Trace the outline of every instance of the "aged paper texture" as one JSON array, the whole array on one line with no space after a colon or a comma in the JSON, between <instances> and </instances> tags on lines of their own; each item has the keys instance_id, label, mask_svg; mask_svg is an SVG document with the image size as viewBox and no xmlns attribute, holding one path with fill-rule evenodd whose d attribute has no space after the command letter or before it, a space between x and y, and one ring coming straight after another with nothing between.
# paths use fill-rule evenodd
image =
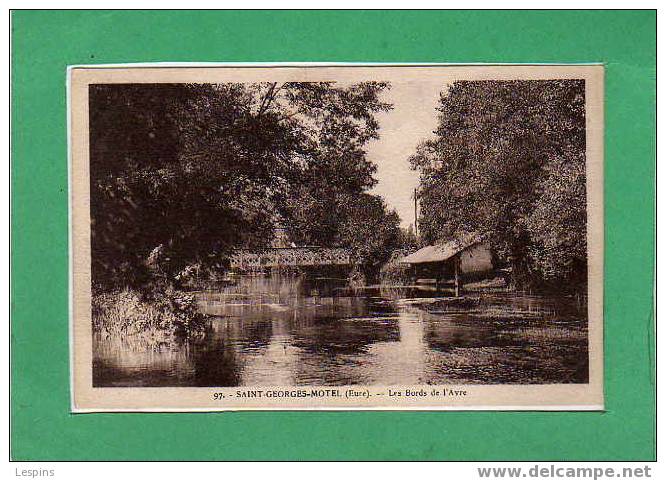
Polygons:
<instances>
[{"instance_id":1,"label":"aged paper texture","mask_svg":"<svg viewBox=\"0 0 666 481\"><path fill-rule=\"evenodd\" d=\"M76 412L120 411L204 411L256 409L603 410L603 66L593 65L305 65L134 66L74 67L69 70L72 410Z\"/></svg>"}]
</instances>

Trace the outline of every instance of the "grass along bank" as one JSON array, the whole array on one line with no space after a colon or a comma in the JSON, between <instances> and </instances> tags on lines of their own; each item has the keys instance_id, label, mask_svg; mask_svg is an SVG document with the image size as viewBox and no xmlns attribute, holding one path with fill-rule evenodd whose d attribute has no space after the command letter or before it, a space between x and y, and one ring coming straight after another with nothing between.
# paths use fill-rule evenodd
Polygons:
<instances>
[{"instance_id":1,"label":"grass along bank","mask_svg":"<svg viewBox=\"0 0 666 481\"><path fill-rule=\"evenodd\" d=\"M148 295L129 288L125 288L118 290L92 294L92 319L94 332L108 335L139 336L161 340L166 340L170 338L190 336L203 334L207 316L199 312L193 295L170 288L154 291Z\"/></svg>"}]
</instances>

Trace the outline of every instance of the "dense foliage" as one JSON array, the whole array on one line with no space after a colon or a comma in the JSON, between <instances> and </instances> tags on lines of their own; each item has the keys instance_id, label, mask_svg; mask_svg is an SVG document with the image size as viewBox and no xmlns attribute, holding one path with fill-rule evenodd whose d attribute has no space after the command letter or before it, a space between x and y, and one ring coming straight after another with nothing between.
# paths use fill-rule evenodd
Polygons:
<instances>
[{"instance_id":1,"label":"dense foliage","mask_svg":"<svg viewBox=\"0 0 666 481\"><path fill-rule=\"evenodd\" d=\"M586 281L585 105L583 80L529 81L456 81L440 95L439 121L434 137L422 142L411 159L412 166L420 172L420 225L424 243L475 233L486 239L510 268L513 284L518 287L557 285L561 288L580 288Z\"/></svg>"},{"instance_id":2,"label":"dense foliage","mask_svg":"<svg viewBox=\"0 0 666 481\"><path fill-rule=\"evenodd\" d=\"M366 157L364 146L379 135L375 114L392 108L380 100L380 93L390 86L381 82L365 82L341 87L333 83L287 83L243 84L107 84L90 86L91 206L93 281L101 289L144 285L159 279L175 282L184 270L212 265L236 248L259 248L270 245L276 222L287 226L290 238L298 245L314 245L360 247L360 237L373 239L358 255L360 264L371 274L389 254L398 231L398 216L388 211L381 200L366 193L374 184L375 166Z\"/></svg>"},{"instance_id":3,"label":"dense foliage","mask_svg":"<svg viewBox=\"0 0 666 481\"><path fill-rule=\"evenodd\" d=\"M198 311L194 296L168 288L156 297L148 298L129 288L125 288L109 292L96 293L92 298L92 311L93 329L103 335L140 336L154 347L171 340L175 337L191 336L204 334L206 316Z\"/></svg>"}]
</instances>

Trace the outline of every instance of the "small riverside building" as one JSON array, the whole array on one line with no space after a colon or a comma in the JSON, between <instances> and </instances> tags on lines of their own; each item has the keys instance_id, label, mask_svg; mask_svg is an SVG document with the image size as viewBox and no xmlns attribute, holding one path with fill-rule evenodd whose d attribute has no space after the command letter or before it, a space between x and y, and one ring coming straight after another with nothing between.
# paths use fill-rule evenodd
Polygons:
<instances>
[{"instance_id":1,"label":"small riverside building","mask_svg":"<svg viewBox=\"0 0 666 481\"><path fill-rule=\"evenodd\" d=\"M460 242L456 241L450 241L440 244L427 246L403 258L400 262L409 265L414 279L433 279L437 286L444 282L453 281L456 296L460 294L462 280L482 277L493 272L494 268L492 252L487 244L479 241Z\"/></svg>"}]
</instances>

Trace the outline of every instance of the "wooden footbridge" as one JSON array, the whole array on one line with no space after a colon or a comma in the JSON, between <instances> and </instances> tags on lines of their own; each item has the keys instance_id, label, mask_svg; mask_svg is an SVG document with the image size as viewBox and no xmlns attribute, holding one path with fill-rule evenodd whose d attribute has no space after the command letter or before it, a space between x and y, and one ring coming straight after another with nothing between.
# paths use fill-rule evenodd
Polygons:
<instances>
[{"instance_id":1,"label":"wooden footbridge","mask_svg":"<svg viewBox=\"0 0 666 481\"><path fill-rule=\"evenodd\" d=\"M350 251L343 248L334 248L313 246L305 247L290 247L268 248L260 252L240 251L233 254L230 259L230 266L233 270L246 271L256 271L268 268L309 267L330 266L352 266L352 260Z\"/></svg>"}]
</instances>

